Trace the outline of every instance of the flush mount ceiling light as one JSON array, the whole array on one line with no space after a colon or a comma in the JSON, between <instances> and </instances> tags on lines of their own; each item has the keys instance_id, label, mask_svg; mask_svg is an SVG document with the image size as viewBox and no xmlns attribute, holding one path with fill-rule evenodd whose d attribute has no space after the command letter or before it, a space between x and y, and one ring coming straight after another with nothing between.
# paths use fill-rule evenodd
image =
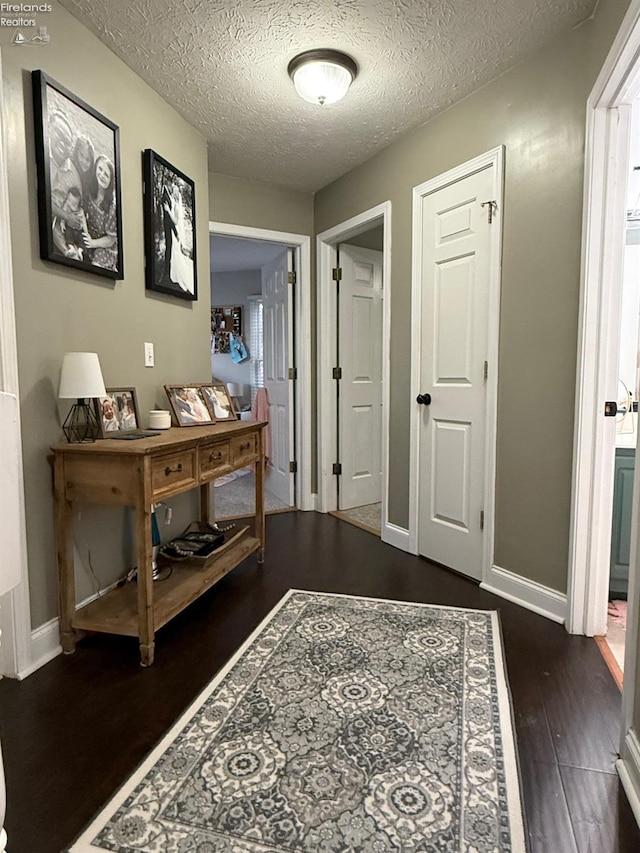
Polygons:
<instances>
[{"instance_id":1,"label":"flush mount ceiling light","mask_svg":"<svg viewBox=\"0 0 640 853\"><path fill-rule=\"evenodd\" d=\"M288 72L299 95L308 102L321 105L329 105L342 99L346 94L358 71L355 61L349 56L339 51L330 49L313 49L300 54L293 58L288 65Z\"/></svg>"}]
</instances>

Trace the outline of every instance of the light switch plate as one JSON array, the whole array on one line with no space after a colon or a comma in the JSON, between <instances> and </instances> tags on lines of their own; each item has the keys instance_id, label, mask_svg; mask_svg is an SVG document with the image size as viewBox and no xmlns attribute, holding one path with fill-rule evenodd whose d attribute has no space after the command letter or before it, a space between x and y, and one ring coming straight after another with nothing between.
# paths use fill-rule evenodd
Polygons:
<instances>
[{"instance_id":1,"label":"light switch plate","mask_svg":"<svg viewBox=\"0 0 640 853\"><path fill-rule=\"evenodd\" d=\"M154 359L154 344L151 342L144 342L144 361L145 367L153 367L155 362Z\"/></svg>"}]
</instances>

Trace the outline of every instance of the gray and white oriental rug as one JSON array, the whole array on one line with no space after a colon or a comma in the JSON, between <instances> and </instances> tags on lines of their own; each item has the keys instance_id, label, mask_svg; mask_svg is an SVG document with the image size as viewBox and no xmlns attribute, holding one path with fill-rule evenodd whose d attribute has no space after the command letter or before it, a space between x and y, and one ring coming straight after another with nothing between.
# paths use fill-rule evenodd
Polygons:
<instances>
[{"instance_id":1,"label":"gray and white oriental rug","mask_svg":"<svg viewBox=\"0 0 640 853\"><path fill-rule=\"evenodd\" d=\"M109 850L124 853L283 853L294 851L326 853L490 853L523 853L525 846L514 736L497 613L293 590L287 594L71 848L72 853Z\"/></svg>"}]
</instances>

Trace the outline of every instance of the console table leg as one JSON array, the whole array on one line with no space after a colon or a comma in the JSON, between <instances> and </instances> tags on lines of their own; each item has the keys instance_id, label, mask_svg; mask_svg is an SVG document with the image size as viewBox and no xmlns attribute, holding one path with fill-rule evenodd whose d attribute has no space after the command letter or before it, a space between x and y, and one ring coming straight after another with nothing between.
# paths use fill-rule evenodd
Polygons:
<instances>
[{"instance_id":1,"label":"console table leg","mask_svg":"<svg viewBox=\"0 0 640 853\"><path fill-rule=\"evenodd\" d=\"M136 538L137 564L138 632L142 666L150 666L153 662L155 637L153 599L152 557L151 515L151 507L144 504L142 497L136 508L135 534ZM151 491L149 486L147 493Z\"/></svg>"},{"instance_id":2,"label":"console table leg","mask_svg":"<svg viewBox=\"0 0 640 853\"><path fill-rule=\"evenodd\" d=\"M260 565L264 564L264 549L260 548L257 552L257 561L258 565Z\"/></svg>"},{"instance_id":3,"label":"console table leg","mask_svg":"<svg viewBox=\"0 0 640 853\"><path fill-rule=\"evenodd\" d=\"M140 650L141 666L146 667L151 666L154 661L155 643L151 643L150 645L146 645L141 642L139 648Z\"/></svg>"},{"instance_id":4,"label":"console table leg","mask_svg":"<svg viewBox=\"0 0 640 853\"><path fill-rule=\"evenodd\" d=\"M64 654L73 654L76 649L76 639L77 639L75 631L71 630L71 631L60 632L60 640L62 648Z\"/></svg>"},{"instance_id":5,"label":"console table leg","mask_svg":"<svg viewBox=\"0 0 640 853\"><path fill-rule=\"evenodd\" d=\"M73 522L73 508L65 493L64 461L60 456L56 456L54 464L54 506L58 575L59 623L60 640L64 652L69 655L75 651L76 641L76 636L72 626L72 619L75 612L76 599L75 586L75 572L71 530Z\"/></svg>"}]
</instances>

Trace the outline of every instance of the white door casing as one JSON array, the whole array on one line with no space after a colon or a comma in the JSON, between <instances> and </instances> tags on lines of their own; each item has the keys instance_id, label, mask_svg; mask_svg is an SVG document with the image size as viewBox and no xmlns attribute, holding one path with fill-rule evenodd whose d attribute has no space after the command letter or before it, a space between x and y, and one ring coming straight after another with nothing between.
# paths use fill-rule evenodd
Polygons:
<instances>
[{"instance_id":1,"label":"white door casing","mask_svg":"<svg viewBox=\"0 0 640 853\"><path fill-rule=\"evenodd\" d=\"M343 273L339 283L338 334L338 360L342 373L339 387L338 408L339 460L342 466L339 484L339 510L381 502L382 422L382 311L383 307L382 252L343 244L339 246L339 265Z\"/></svg>"},{"instance_id":2,"label":"white door casing","mask_svg":"<svg viewBox=\"0 0 640 853\"><path fill-rule=\"evenodd\" d=\"M293 382L289 377L293 347L293 311L289 273L293 272L291 250L285 249L279 256L262 269L262 285L264 320L264 379L269 405L270 454L267 462L265 488L289 506L294 505L294 475L290 470L290 462L294 459L293 442Z\"/></svg>"},{"instance_id":3,"label":"white door casing","mask_svg":"<svg viewBox=\"0 0 640 853\"><path fill-rule=\"evenodd\" d=\"M497 148L414 189L413 228L412 341L412 388L410 512L411 536L417 552L476 579L487 580L493 562L493 517L494 509L498 326L499 310L503 148ZM431 405L419 405L416 400L419 394L431 394Z\"/></svg>"},{"instance_id":4,"label":"white door casing","mask_svg":"<svg viewBox=\"0 0 640 853\"><path fill-rule=\"evenodd\" d=\"M0 599L0 628L2 632L2 644L0 648L1 674L20 677L28 671L31 665L31 621L29 595L22 453L20 430L13 432L12 447L5 450L18 462L18 487L16 532L19 540L19 551L14 560L19 574L18 585ZM5 141L6 109L2 91L2 71L0 63L0 391L17 399L19 395L18 370L9 204L8 175ZM16 419L20 420L20 408L16 405Z\"/></svg>"}]
</instances>

